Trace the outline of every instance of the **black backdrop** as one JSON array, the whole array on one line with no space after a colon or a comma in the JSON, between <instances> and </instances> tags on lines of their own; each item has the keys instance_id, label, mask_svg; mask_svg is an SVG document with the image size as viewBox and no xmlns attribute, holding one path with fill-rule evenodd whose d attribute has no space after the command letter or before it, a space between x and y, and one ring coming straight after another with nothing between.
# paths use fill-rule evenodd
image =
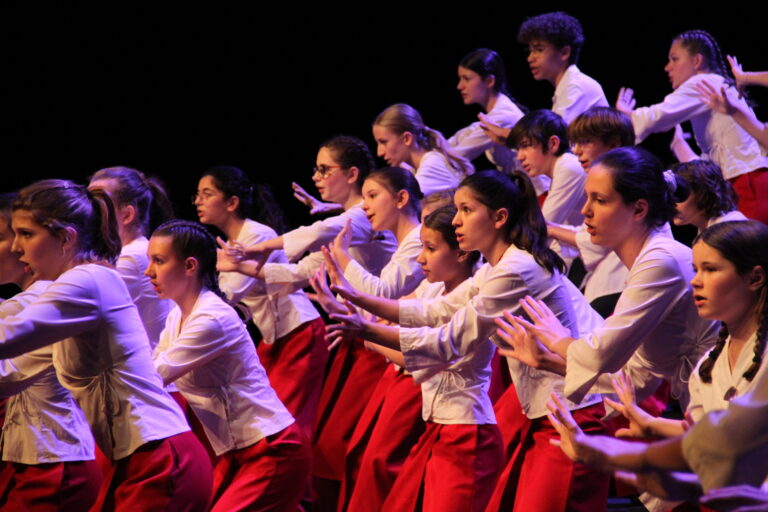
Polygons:
<instances>
[{"instance_id":1,"label":"black backdrop","mask_svg":"<svg viewBox=\"0 0 768 512\"><path fill-rule=\"evenodd\" d=\"M164 177L181 217L194 214L187 201L202 169L224 162L248 170L253 180L271 183L294 224L306 222L305 210L291 199L289 184L292 179L311 186L310 171L319 142L337 133L351 133L371 142L370 122L381 109L394 102L408 102L420 110L427 124L449 134L472 121L479 109L463 106L455 89L457 61L468 51L483 46L498 50L505 57L513 96L533 109L550 107L552 86L531 80L523 49L514 39L523 18L560 7L581 19L588 37L579 67L601 82L611 102L622 84L634 87L640 105L658 101L671 90L663 69L671 37L688 28L702 28L713 32L726 52L738 55L747 69L768 69L764 26L752 12L693 12L645 4L583 8L551 4L514 9L478 4L483 13L465 9L448 12L430 11L412 12L413 6L368 4L345 7L261 4L248 10L220 4L192 11L186 7L46 7L39 5L6 5L1 12L3 66L2 77L3 190L10 190L42 177L65 177L81 181L100 167L122 164ZM655 135L645 144L667 160L669 135ZM759 117L768 120L768 90L754 92ZM636 9L631 15L618 13L618 9Z\"/></svg>"}]
</instances>

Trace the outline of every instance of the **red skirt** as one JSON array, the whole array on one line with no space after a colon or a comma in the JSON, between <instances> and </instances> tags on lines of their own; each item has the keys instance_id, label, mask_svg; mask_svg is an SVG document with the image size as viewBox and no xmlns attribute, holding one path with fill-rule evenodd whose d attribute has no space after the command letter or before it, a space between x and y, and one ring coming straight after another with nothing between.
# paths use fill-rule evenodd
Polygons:
<instances>
[{"instance_id":1,"label":"red skirt","mask_svg":"<svg viewBox=\"0 0 768 512\"><path fill-rule=\"evenodd\" d=\"M360 340L341 344L336 353L322 391L314 428L314 458L313 475L322 478L341 481L344 470L345 454L353 431L378 382L387 366L386 360L379 354L366 349Z\"/></svg>"},{"instance_id":2,"label":"red skirt","mask_svg":"<svg viewBox=\"0 0 768 512\"><path fill-rule=\"evenodd\" d=\"M0 474L0 511L63 512L88 510L96 500L103 477L98 464L93 460L28 465L6 461Z\"/></svg>"},{"instance_id":3,"label":"red skirt","mask_svg":"<svg viewBox=\"0 0 768 512\"><path fill-rule=\"evenodd\" d=\"M425 430L425 424L421 416L422 403L421 388L411 377L390 364L374 391L354 430L346 457L344 478L341 485L339 510L362 511L380 510L412 448Z\"/></svg>"},{"instance_id":4,"label":"red skirt","mask_svg":"<svg viewBox=\"0 0 768 512\"><path fill-rule=\"evenodd\" d=\"M605 509L609 489L610 475L593 470L584 465L572 462L559 448L550 444L550 440L559 439L559 435L546 417L530 419L524 415L513 384L495 406L496 414L502 434L507 462L500 476L487 510L492 511L528 511L547 512L578 511L591 512ZM605 428L601 421L604 411L602 403L571 411L577 423L588 434L605 434Z\"/></svg>"},{"instance_id":5,"label":"red skirt","mask_svg":"<svg viewBox=\"0 0 768 512\"><path fill-rule=\"evenodd\" d=\"M302 429L307 439L312 439L312 427L317 411L325 370L329 355L324 323L320 317L298 327L272 344L267 344L263 340L258 344L257 352L261 363L265 369L271 385L279 398L294 417L298 426Z\"/></svg>"},{"instance_id":6,"label":"red skirt","mask_svg":"<svg viewBox=\"0 0 768 512\"><path fill-rule=\"evenodd\" d=\"M214 471L213 496L213 504L211 512L260 511L296 511L310 473L311 461L311 452L308 441L299 426L294 423L276 434L269 436L246 448L225 453L219 459Z\"/></svg>"},{"instance_id":7,"label":"red skirt","mask_svg":"<svg viewBox=\"0 0 768 512\"><path fill-rule=\"evenodd\" d=\"M445 425L428 422L425 432L411 452L382 510L396 512L417 510L446 512L484 511L504 463L501 436L497 425Z\"/></svg>"},{"instance_id":8,"label":"red skirt","mask_svg":"<svg viewBox=\"0 0 768 512\"><path fill-rule=\"evenodd\" d=\"M730 180L738 197L738 208L747 218L758 220L766 224L768 224L768 194L768 168L761 168L739 176Z\"/></svg>"},{"instance_id":9,"label":"red skirt","mask_svg":"<svg viewBox=\"0 0 768 512\"><path fill-rule=\"evenodd\" d=\"M146 443L129 456L114 462L112 469L103 482L96 502L90 511L139 510L146 512L155 511L204 512L208 510L211 495L212 479L212 469L207 454L193 433L188 431L168 438Z\"/></svg>"}]
</instances>

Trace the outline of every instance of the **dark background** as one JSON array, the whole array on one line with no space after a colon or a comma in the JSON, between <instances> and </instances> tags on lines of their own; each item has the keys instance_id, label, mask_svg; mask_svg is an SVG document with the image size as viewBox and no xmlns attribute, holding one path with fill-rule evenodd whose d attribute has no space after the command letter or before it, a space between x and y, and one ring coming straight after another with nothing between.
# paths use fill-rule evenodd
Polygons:
<instances>
[{"instance_id":1,"label":"dark background","mask_svg":"<svg viewBox=\"0 0 768 512\"><path fill-rule=\"evenodd\" d=\"M548 83L535 83L527 70L524 48L515 41L518 26L526 17L565 6L549 3L515 10L476 3L484 11L413 12L414 5L366 4L375 14L365 16L362 3L354 7L324 6L310 10L288 3L243 9L221 4L193 11L186 7L48 7L40 5L6 5L0 13L3 47L2 92L3 190L11 190L41 178L60 177L82 181L101 166L128 165L164 177L181 217L193 216L188 200L202 171L211 165L226 163L246 169L254 181L270 182L294 225L308 221L304 208L290 197L291 179L311 187L310 175L318 144L339 132L356 135L371 143L370 124L375 115L392 102L408 102L420 110L427 124L449 135L474 120L478 107L464 107L455 89L457 62L475 47L492 47L505 57L513 96L531 108L550 108L553 89ZM583 22L587 40L579 68L600 81L611 103L622 85L634 87L639 106L657 102L671 90L663 68L671 39L684 29L703 28L715 34L726 53L736 54L748 70L768 69L764 22L750 12L693 12L642 4L585 8L564 7ZM668 135L654 135L644 144L669 161ZM753 91L759 117L768 121L768 90ZM617 14L618 7L636 9L631 16Z\"/></svg>"}]
</instances>

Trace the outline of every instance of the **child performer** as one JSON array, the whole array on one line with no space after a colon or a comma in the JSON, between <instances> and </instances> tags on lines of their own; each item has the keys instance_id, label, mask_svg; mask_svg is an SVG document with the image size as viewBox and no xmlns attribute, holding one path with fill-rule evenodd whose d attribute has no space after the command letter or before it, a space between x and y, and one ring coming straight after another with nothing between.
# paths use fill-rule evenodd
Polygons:
<instances>
[{"instance_id":1,"label":"child performer","mask_svg":"<svg viewBox=\"0 0 768 512\"><path fill-rule=\"evenodd\" d=\"M216 284L216 242L202 225L175 219L162 225L153 233L149 246L150 265L147 272L159 296L172 300L176 305L169 315L154 357L154 364L166 384L173 382L198 416L219 459L214 472L212 511L219 512L238 510L296 510L310 471L310 450L308 440L270 386L265 372L258 359L253 343L237 313L223 300Z\"/></svg>"}]
</instances>

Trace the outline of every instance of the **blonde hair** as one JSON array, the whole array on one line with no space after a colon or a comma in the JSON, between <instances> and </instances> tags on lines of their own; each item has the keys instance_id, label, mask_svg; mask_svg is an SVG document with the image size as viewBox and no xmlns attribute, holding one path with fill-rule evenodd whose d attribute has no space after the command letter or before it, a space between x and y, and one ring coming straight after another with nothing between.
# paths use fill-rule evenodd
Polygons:
<instances>
[{"instance_id":1,"label":"blonde hair","mask_svg":"<svg viewBox=\"0 0 768 512\"><path fill-rule=\"evenodd\" d=\"M417 110L406 104L398 103L388 107L377 116L373 124L389 129L393 133L400 136L407 131L413 135L416 147L427 150L433 150L442 154L453 168L465 176L474 173L474 168L468 160L452 151L445 138L440 132L425 125L421 116Z\"/></svg>"}]
</instances>

